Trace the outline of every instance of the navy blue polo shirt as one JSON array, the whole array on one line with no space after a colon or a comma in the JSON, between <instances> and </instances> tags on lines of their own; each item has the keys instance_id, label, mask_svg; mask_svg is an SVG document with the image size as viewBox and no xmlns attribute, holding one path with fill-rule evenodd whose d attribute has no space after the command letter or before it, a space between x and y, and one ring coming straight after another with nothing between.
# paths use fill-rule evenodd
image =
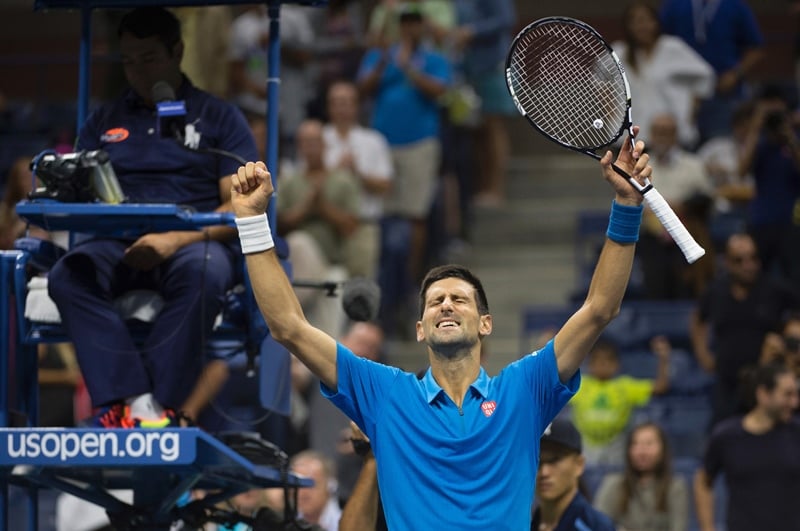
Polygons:
<instances>
[{"instance_id":1,"label":"navy blue polo shirt","mask_svg":"<svg viewBox=\"0 0 800 531\"><path fill-rule=\"evenodd\" d=\"M616 527L610 517L599 511L592 506L585 497L578 492L568 506L562 515L557 525L553 531L615 531ZM540 512L538 507L534 513L530 529L532 531L538 531L538 527L540 523Z\"/></svg>"},{"instance_id":2,"label":"navy blue polo shirt","mask_svg":"<svg viewBox=\"0 0 800 531\"><path fill-rule=\"evenodd\" d=\"M468 390L460 410L436 382L429 370L421 380L413 374L357 357L340 344L337 349L337 392L322 385L322 392L370 437L378 465L379 486L388 526L392 531L417 530L520 530L529 528L536 472L538 467L540 437L546 427L578 389L581 377L577 372L566 385L560 382L552 340L544 348L509 365L495 377L489 377L483 369Z\"/></svg>"},{"instance_id":3,"label":"navy blue polo shirt","mask_svg":"<svg viewBox=\"0 0 800 531\"><path fill-rule=\"evenodd\" d=\"M147 107L133 90L128 89L121 97L100 107L90 115L80 132L77 147L82 150L102 149L108 152L117 177L129 201L136 203L174 203L192 206L198 211L212 211L220 205L219 179L236 172L240 164L231 158L214 154L190 152L179 145L176 140L159 137L155 110ZM175 97L185 101L187 126L199 135L199 149L210 147L235 153L247 160L258 160L258 153L249 126L240 111L230 104L195 87L185 78Z\"/></svg>"}]
</instances>

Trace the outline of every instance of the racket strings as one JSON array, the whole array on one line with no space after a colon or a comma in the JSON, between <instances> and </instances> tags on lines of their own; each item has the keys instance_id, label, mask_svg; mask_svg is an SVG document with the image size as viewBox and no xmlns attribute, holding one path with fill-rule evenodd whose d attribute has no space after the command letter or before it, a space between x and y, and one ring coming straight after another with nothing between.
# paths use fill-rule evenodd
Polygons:
<instances>
[{"instance_id":1,"label":"racket strings","mask_svg":"<svg viewBox=\"0 0 800 531\"><path fill-rule=\"evenodd\" d=\"M575 25L562 23L552 23L534 28L519 38L509 64L508 78L521 109L544 132L563 143L580 148L596 148L613 142L620 135L620 125L626 120L627 106L627 90L617 62L601 41L589 31Z\"/></svg>"}]
</instances>

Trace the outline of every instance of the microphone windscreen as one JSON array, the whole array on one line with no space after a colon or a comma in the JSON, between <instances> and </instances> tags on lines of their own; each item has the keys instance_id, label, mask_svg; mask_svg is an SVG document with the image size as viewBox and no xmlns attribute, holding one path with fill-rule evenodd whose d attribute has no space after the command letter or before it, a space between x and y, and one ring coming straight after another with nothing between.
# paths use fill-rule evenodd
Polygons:
<instances>
[{"instance_id":1,"label":"microphone windscreen","mask_svg":"<svg viewBox=\"0 0 800 531\"><path fill-rule=\"evenodd\" d=\"M347 316L354 321L374 321L377 317L380 305L380 289L374 281L361 277L354 277L344 283L342 290L342 306Z\"/></svg>"},{"instance_id":2,"label":"microphone windscreen","mask_svg":"<svg viewBox=\"0 0 800 531\"><path fill-rule=\"evenodd\" d=\"M163 81L157 81L153 86L151 90L151 95L154 102L157 103L165 101L174 101L176 98L174 89L167 82Z\"/></svg>"}]
</instances>

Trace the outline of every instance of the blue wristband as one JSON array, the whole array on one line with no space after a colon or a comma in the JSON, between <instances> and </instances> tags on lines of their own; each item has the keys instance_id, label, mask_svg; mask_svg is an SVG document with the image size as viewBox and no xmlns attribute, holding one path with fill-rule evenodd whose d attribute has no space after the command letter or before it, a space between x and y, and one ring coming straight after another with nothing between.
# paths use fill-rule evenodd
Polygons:
<instances>
[{"instance_id":1,"label":"blue wristband","mask_svg":"<svg viewBox=\"0 0 800 531\"><path fill-rule=\"evenodd\" d=\"M637 242L639 238L639 231L643 209L643 205L635 206L631 206L621 205L612 200L612 205L608 227L606 235L612 241L623 244Z\"/></svg>"}]
</instances>

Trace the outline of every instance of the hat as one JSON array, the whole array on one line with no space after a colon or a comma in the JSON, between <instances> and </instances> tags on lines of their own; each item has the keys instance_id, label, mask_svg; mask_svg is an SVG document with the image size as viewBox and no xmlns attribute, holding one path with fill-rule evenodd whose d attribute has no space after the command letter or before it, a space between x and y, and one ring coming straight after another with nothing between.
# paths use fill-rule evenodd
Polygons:
<instances>
[{"instance_id":1,"label":"hat","mask_svg":"<svg viewBox=\"0 0 800 531\"><path fill-rule=\"evenodd\" d=\"M580 434L572 422L568 420L557 418L552 421L545 430L541 438L541 442L549 442L558 444L576 452L582 453L582 442Z\"/></svg>"}]
</instances>

